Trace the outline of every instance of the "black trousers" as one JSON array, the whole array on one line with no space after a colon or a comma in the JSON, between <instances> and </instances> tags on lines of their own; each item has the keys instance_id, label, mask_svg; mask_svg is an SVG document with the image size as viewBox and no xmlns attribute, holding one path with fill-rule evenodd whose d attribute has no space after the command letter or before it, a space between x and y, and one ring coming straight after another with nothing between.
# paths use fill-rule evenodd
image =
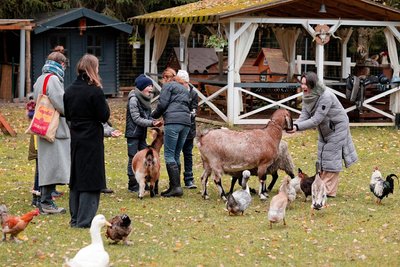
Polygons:
<instances>
[{"instance_id":1,"label":"black trousers","mask_svg":"<svg viewBox=\"0 0 400 267\"><path fill-rule=\"evenodd\" d=\"M56 184L52 184L43 186L40 187L41 199L41 204L46 204L48 205L52 203L52 197L51 193L56 190Z\"/></svg>"},{"instance_id":2,"label":"black trousers","mask_svg":"<svg viewBox=\"0 0 400 267\"><path fill-rule=\"evenodd\" d=\"M100 196L100 191L79 191L70 189L70 196L69 201L71 221L70 222L71 227L84 228L90 228L92 219L95 217L99 206Z\"/></svg>"}]
</instances>

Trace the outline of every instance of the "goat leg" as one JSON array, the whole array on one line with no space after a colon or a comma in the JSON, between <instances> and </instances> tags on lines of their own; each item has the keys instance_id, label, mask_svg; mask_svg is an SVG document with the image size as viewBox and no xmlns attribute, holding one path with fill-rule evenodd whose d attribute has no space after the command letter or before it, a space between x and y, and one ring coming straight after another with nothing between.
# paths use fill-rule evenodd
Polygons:
<instances>
[{"instance_id":1,"label":"goat leg","mask_svg":"<svg viewBox=\"0 0 400 267\"><path fill-rule=\"evenodd\" d=\"M278 177L278 172L276 171L272 173L272 179L267 189L267 192L271 192L279 176Z\"/></svg>"},{"instance_id":2,"label":"goat leg","mask_svg":"<svg viewBox=\"0 0 400 267\"><path fill-rule=\"evenodd\" d=\"M226 195L222 186L221 177L220 175L214 174L214 181L218 188L219 193L222 200L223 199L224 201L228 200L226 198Z\"/></svg>"},{"instance_id":3,"label":"goat leg","mask_svg":"<svg viewBox=\"0 0 400 267\"><path fill-rule=\"evenodd\" d=\"M241 179L237 177L233 176L232 176L231 180L231 184L230 189L228 194L232 194L234 189L234 187L236 183L236 181L240 180L239 181L240 186L241 185L241 181L240 181Z\"/></svg>"},{"instance_id":4,"label":"goat leg","mask_svg":"<svg viewBox=\"0 0 400 267\"><path fill-rule=\"evenodd\" d=\"M154 189L155 187L153 182L150 182L150 196L152 199L155 195L155 190Z\"/></svg>"},{"instance_id":5,"label":"goat leg","mask_svg":"<svg viewBox=\"0 0 400 267\"><path fill-rule=\"evenodd\" d=\"M157 196L159 192L159 190L158 185L159 181L160 180L156 180L154 190L154 192Z\"/></svg>"},{"instance_id":6,"label":"goat leg","mask_svg":"<svg viewBox=\"0 0 400 267\"><path fill-rule=\"evenodd\" d=\"M202 189L202 197L205 199L209 199L209 197L207 193L207 187L208 177L210 176L211 172L209 169L205 168L201 177Z\"/></svg>"}]
</instances>

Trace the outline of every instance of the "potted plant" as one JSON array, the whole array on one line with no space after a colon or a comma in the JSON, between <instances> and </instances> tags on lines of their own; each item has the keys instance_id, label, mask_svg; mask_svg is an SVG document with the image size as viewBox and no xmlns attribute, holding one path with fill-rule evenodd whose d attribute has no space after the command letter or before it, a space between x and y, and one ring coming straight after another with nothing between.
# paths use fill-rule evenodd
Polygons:
<instances>
[{"instance_id":1,"label":"potted plant","mask_svg":"<svg viewBox=\"0 0 400 267\"><path fill-rule=\"evenodd\" d=\"M130 37L129 37L128 41L131 46L133 46L134 49L139 49L141 44L142 40L139 35L134 35Z\"/></svg>"},{"instance_id":2,"label":"potted plant","mask_svg":"<svg viewBox=\"0 0 400 267\"><path fill-rule=\"evenodd\" d=\"M213 47L214 48L216 52L222 52L224 48L228 43L229 42L225 39L224 39L222 35L218 35L214 34L215 35L211 35L207 41L206 45L209 47Z\"/></svg>"}]
</instances>

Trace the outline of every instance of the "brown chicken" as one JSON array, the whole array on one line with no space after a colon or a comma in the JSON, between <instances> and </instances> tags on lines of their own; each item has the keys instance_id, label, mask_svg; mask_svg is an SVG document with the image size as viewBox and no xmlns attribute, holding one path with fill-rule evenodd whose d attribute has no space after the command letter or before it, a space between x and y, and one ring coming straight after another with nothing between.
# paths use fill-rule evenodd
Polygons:
<instances>
[{"instance_id":1,"label":"brown chicken","mask_svg":"<svg viewBox=\"0 0 400 267\"><path fill-rule=\"evenodd\" d=\"M106 237L114 241L113 244L115 244L122 240L125 245L130 245L130 243L127 239L129 235L132 230L131 223L131 221L128 215L124 214L122 215L118 215L113 218L110 220L111 226L108 226L107 229L106 233Z\"/></svg>"},{"instance_id":2,"label":"brown chicken","mask_svg":"<svg viewBox=\"0 0 400 267\"><path fill-rule=\"evenodd\" d=\"M299 168L298 169L298 176L300 179L300 187L303 192L305 196L305 202L307 201L307 197L312 195L312 185L315 179L315 175L311 177L310 177L306 174Z\"/></svg>"},{"instance_id":3,"label":"brown chicken","mask_svg":"<svg viewBox=\"0 0 400 267\"><path fill-rule=\"evenodd\" d=\"M6 242L6 235L9 234L10 236L10 240L12 240L17 241L16 237L20 232L24 231L28 224L32 221L33 217L34 217L40 214L38 209L33 210L21 216L15 216L9 215L4 205L3 204L0 212L1 218L1 223L3 236L2 240Z\"/></svg>"}]
</instances>

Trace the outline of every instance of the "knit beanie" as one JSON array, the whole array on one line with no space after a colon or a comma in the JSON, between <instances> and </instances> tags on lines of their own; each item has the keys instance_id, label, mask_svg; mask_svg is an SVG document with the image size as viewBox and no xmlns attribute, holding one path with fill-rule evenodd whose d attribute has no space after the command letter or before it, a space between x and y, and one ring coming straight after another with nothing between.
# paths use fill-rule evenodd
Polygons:
<instances>
[{"instance_id":1,"label":"knit beanie","mask_svg":"<svg viewBox=\"0 0 400 267\"><path fill-rule=\"evenodd\" d=\"M135 81L135 85L138 90L143 91L147 86L152 85L153 85L153 83L151 79L147 77L143 74L142 74L136 78Z\"/></svg>"},{"instance_id":2,"label":"knit beanie","mask_svg":"<svg viewBox=\"0 0 400 267\"><path fill-rule=\"evenodd\" d=\"M189 81L189 75L187 71L183 70L179 70L177 74L177 77L181 78L183 81L188 83Z\"/></svg>"}]
</instances>

